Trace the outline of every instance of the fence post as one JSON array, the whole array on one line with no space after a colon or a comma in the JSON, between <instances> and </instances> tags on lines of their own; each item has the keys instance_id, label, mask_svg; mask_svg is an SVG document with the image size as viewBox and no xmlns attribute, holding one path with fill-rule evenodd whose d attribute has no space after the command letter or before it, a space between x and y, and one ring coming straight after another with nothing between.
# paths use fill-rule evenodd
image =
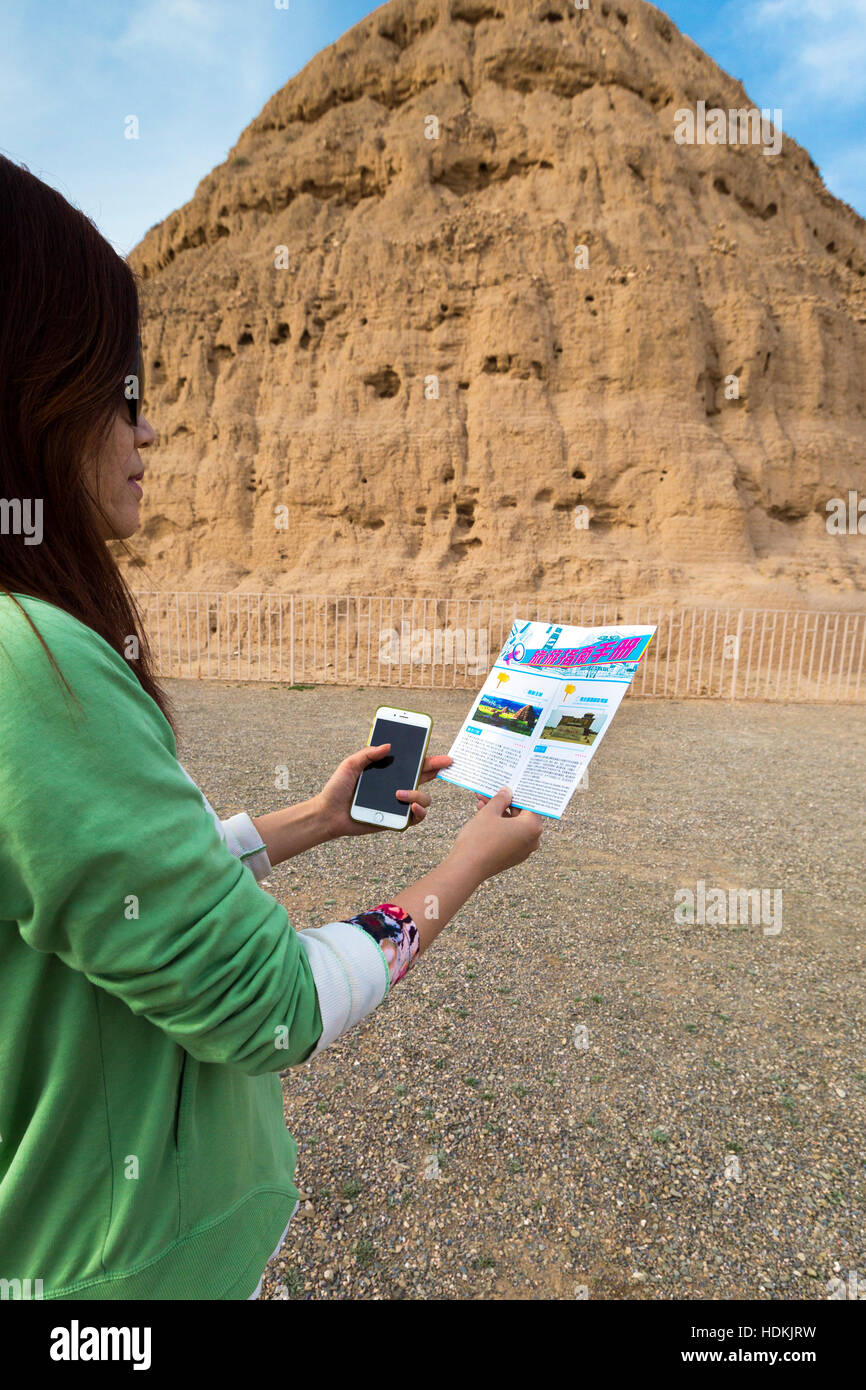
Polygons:
<instances>
[{"instance_id":1,"label":"fence post","mask_svg":"<svg viewBox=\"0 0 866 1390\"><path fill-rule=\"evenodd\" d=\"M730 700L735 699L739 660L742 635L744 610L741 609L739 613L733 662L731 689Z\"/></svg>"},{"instance_id":2,"label":"fence post","mask_svg":"<svg viewBox=\"0 0 866 1390\"><path fill-rule=\"evenodd\" d=\"M294 674L294 637L295 633L294 610L295 599L293 593L290 598L290 685L294 685L295 681Z\"/></svg>"}]
</instances>

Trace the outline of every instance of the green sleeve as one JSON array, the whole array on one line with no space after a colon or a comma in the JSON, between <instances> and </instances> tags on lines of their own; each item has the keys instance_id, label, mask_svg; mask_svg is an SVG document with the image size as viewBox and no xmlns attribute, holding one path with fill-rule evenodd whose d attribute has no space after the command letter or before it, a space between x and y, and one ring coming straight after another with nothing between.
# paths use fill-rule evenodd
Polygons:
<instances>
[{"instance_id":1,"label":"green sleeve","mask_svg":"<svg viewBox=\"0 0 866 1390\"><path fill-rule=\"evenodd\" d=\"M51 953L154 1024L200 1061L227 1064L251 1076L283 1069L306 1059L323 1032L313 973L286 913L224 844L199 792L178 764L172 729L125 662L101 637L49 604L28 607L81 704L75 707L21 613L4 604L0 650L0 917L16 923L23 939L36 951Z\"/></svg>"}]
</instances>

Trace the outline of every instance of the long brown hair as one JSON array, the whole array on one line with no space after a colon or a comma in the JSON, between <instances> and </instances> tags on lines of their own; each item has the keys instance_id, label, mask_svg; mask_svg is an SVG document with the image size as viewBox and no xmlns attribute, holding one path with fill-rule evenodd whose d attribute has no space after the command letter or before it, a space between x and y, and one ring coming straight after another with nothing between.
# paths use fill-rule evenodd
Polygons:
<instances>
[{"instance_id":1,"label":"long brown hair","mask_svg":"<svg viewBox=\"0 0 866 1390\"><path fill-rule=\"evenodd\" d=\"M139 318L138 282L134 273L87 216L25 168L0 155L0 499L42 499L43 543L25 545L21 537L0 537L0 591L30 595L58 606L98 633L123 657L129 637L138 638L138 658L129 665L171 724L171 704L157 683L140 611L100 531L94 509L101 510L85 486L84 465L107 442L123 400L124 381L135 368ZM25 612L56 671L66 681L41 634Z\"/></svg>"}]
</instances>

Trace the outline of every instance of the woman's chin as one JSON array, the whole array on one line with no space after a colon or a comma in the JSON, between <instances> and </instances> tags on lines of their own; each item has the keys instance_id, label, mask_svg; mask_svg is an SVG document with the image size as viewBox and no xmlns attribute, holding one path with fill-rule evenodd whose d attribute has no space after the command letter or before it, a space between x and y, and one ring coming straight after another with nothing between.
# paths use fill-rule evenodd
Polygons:
<instances>
[{"instance_id":1,"label":"woman's chin","mask_svg":"<svg viewBox=\"0 0 866 1390\"><path fill-rule=\"evenodd\" d=\"M110 518L112 531L110 539L121 540L127 540L140 528L139 504L136 500L117 509L114 515Z\"/></svg>"}]
</instances>

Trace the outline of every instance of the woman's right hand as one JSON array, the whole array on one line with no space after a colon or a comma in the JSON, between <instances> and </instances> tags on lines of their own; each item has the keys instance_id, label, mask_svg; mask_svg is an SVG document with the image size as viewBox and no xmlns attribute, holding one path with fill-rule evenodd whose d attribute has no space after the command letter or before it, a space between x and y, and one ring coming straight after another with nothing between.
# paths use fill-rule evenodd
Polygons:
<instances>
[{"instance_id":1,"label":"woman's right hand","mask_svg":"<svg viewBox=\"0 0 866 1390\"><path fill-rule=\"evenodd\" d=\"M536 813L511 807L513 792L506 786L488 801L458 833L451 855L472 863L479 879L486 879L522 862L539 847L541 834L544 827L544 818Z\"/></svg>"},{"instance_id":2,"label":"woman's right hand","mask_svg":"<svg viewBox=\"0 0 866 1390\"><path fill-rule=\"evenodd\" d=\"M489 800L460 830L449 853L443 861L420 881L410 886L392 900L395 905L404 909L414 921L419 937L419 954L427 948L442 928L468 900L483 881L523 861L538 848L545 818L527 810L509 809L514 793L506 786Z\"/></svg>"}]
</instances>

